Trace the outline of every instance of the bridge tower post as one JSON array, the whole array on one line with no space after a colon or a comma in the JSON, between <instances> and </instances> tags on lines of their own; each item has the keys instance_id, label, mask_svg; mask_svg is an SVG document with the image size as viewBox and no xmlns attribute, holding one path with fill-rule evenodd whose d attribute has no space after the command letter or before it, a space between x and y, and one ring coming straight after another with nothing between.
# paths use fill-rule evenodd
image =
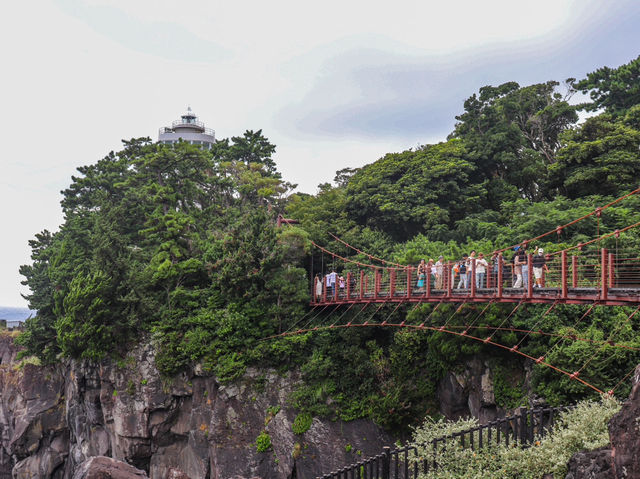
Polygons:
<instances>
[{"instance_id":1,"label":"bridge tower post","mask_svg":"<svg viewBox=\"0 0 640 479\"><path fill-rule=\"evenodd\" d=\"M533 294L533 285L532 281L533 277L532 264L532 254L528 254L527 257L528 270L527 273L528 278L527 281L527 293L526 293L528 298L531 298Z\"/></svg>"},{"instance_id":2,"label":"bridge tower post","mask_svg":"<svg viewBox=\"0 0 640 479\"><path fill-rule=\"evenodd\" d=\"M606 248L601 248L601 291L600 298L603 300L607 300L608 296L608 283L607 272L608 274L607 267L607 256L608 254Z\"/></svg>"},{"instance_id":3,"label":"bridge tower post","mask_svg":"<svg viewBox=\"0 0 640 479\"><path fill-rule=\"evenodd\" d=\"M325 304L327 301L327 294L326 275L324 278L323 276L321 280L322 282L322 299Z\"/></svg>"},{"instance_id":4,"label":"bridge tower post","mask_svg":"<svg viewBox=\"0 0 640 479\"><path fill-rule=\"evenodd\" d=\"M475 298L476 292L476 259L472 258L470 266L471 266L471 275L470 282L471 280L470 289L470 294L471 298Z\"/></svg>"},{"instance_id":5,"label":"bridge tower post","mask_svg":"<svg viewBox=\"0 0 640 479\"><path fill-rule=\"evenodd\" d=\"M390 271L390 280L389 293L390 299L393 299L395 295L396 279L396 270L397 269L393 268Z\"/></svg>"},{"instance_id":6,"label":"bridge tower post","mask_svg":"<svg viewBox=\"0 0 640 479\"><path fill-rule=\"evenodd\" d=\"M504 259L502 253L499 253L497 259L498 263L497 280L497 296L498 298L502 298L503 294L503 271Z\"/></svg>"},{"instance_id":7,"label":"bridge tower post","mask_svg":"<svg viewBox=\"0 0 640 479\"><path fill-rule=\"evenodd\" d=\"M609 287L612 288L616 287L615 276L615 256L613 253L609 253L608 258L608 265Z\"/></svg>"},{"instance_id":8,"label":"bridge tower post","mask_svg":"<svg viewBox=\"0 0 640 479\"><path fill-rule=\"evenodd\" d=\"M568 286L567 263L567 254L564 249L561 253L561 298L566 301L568 294Z\"/></svg>"}]
</instances>

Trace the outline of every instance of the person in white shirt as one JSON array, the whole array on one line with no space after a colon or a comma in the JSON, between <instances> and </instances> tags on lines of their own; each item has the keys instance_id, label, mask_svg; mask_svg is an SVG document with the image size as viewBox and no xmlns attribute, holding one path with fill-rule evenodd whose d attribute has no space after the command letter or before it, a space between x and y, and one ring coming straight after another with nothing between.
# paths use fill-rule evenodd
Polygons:
<instances>
[{"instance_id":1,"label":"person in white shirt","mask_svg":"<svg viewBox=\"0 0 640 479\"><path fill-rule=\"evenodd\" d=\"M435 289L443 289L444 271L444 256L439 256L438 260L435 264Z\"/></svg>"},{"instance_id":2,"label":"person in white shirt","mask_svg":"<svg viewBox=\"0 0 640 479\"><path fill-rule=\"evenodd\" d=\"M488 265L487 261L484 257L483 253L479 253L475 265L476 285L476 289L483 288L485 284L486 272Z\"/></svg>"}]
</instances>

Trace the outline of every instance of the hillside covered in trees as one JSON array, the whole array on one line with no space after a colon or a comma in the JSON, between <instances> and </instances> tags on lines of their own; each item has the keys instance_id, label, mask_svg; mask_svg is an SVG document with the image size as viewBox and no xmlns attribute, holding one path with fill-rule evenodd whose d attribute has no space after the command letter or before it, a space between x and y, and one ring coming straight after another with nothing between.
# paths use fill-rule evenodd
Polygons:
<instances>
[{"instance_id":1,"label":"hillside covered in trees","mask_svg":"<svg viewBox=\"0 0 640 479\"><path fill-rule=\"evenodd\" d=\"M513 82L482 88L465 101L455 129L444 142L386 155L363 168L338 171L333 184L321 184L316 195L298 193L279 175L274 159L275 147L258 130L218 142L211 152L183 143L171 146L152 143L148 138L125 141L123 150L82 168L63 194L64 223L56 233L44 231L31 241L33 263L20 268L31 291L28 304L38 312L19 339L26 352L49 364L68 357L96 360L124 355L132 343L150 339L157 349L157 367L169 376L196 362L224 381L234 381L251 364L301 370L306 382L289 399L304 412L348 419L368 416L387 428L401 430L436 411L433 398L439 378L471 356L484 355L495 361L497 401L507 409L526 403L532 393L553 404L572 402L591 393L581 385L534 365L531 392L520 382L509 381L510 371L525 366L507 353L443 333L378 330L343 330L261 341L296 324L308 310L310 240L325 246L331 232L375 255L407 265L441 254L455 260L472 248L486 253L562 225L640 186L640 57L618 68L603 67L581 79L521 86ZM540 329L602 341L612 337L630 348L594 347L587 342L561 342L549 360L560 367L592 358L582 374L598 385L614 385L640 361L637 323L620 325L629 312L622 308L597 308L578 330L571 329L582 308L562 305L545 317ZM593 218L540 245L551 252L640 221L640 199L636 195L597 219ZM521 349L536 357L558 339L551 336L530 336ZM515 327L525 327L542 314L541 306L527 306L510 319ZM498 325L508 311L502 305L491 305L481 320L485 325ZM400 308L394 314L415 322L428 315L433 306L423 305L410 311ZM622 236L626 248L640 253L640 234L633 229ZM300 221L300 226L275 227L278 213ZM588 93L590 101L576 105L568 101L575 92ZM432 316L434 321L452 316L453 307L444 306ZM378 314L386 318L393 310L382 308ZM579 123L580 111L590 115Z\"/></svg>"}]
</instances>

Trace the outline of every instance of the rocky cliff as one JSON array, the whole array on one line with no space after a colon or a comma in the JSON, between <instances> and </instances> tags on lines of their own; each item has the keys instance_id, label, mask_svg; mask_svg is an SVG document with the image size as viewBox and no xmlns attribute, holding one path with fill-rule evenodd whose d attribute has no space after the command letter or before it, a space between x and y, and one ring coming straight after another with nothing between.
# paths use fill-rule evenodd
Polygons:
<instances>
[{"instance_id":1,"label":"rocky cliff","mask_svg":"<svg viewBox=\"0 0 640 479\"><path fill-rule=\"evenodd\" d=\"M291 427L298 413L289 404L287 398L300 381L295 374L280 375L273 371L250 369L239 382L224 386L198 368L170 380L161 378L154 365L153 349L147 344L140 345L123 361L106 361L100 364L72 361L53 367L43 367L15 362L16 351L11 336L0 336L0 479L21 478L89 479L112 477L122 479L145 478L203 479L226 478L311 478L379 453L383 446L395 441L369 421L335 422L314 418L306 432L296 435ZM636 418L640 417L640 368L636 372L631 399L611 422L612 448L574 456L569 477L640 477L640 432ZM441 412L451 418L472 414L485 423L504 413L495 403L492 373L488 363L476 358L459 371L448 373L437 388ZM255 441L261 434L263 441L260 453Z\"/></svg>"},{"instance_id":2,"label":"rocky cliff","mask_svg":"<svg viewBox=\"0 0 640 479\"><path fill-rule=\"evenodd\" d=\"M131 353L126 361L94 364L73 361L51 368L25 364L19 369L14 361L16 351L10 337L0 337L0 434L0 478L40 478L131 477L211 479L216 478L310 478L357 461L362 457L379 453L383 445L391 444L394 440L369 421L359 420L348 423L314 420L304 434L294 434L292 428L297 412L288 405L287 398L299 380L292 374L281 376L272 371L249 370L242 380L232 385L222 385L197 369L168 381L162 379L155 368L152 348L144 344ZM256 439L263 431L272 444L263 452L257 452Z\"/></svg>"}]
</instances>

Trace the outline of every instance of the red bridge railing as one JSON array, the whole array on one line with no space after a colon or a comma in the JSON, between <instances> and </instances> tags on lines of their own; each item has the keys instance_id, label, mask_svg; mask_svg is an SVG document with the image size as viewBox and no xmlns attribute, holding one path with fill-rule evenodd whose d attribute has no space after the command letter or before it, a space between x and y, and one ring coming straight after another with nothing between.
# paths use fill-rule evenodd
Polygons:
<instances>
[{"instance_id":1,"label":"red bridge railing","mask_svg":"<svg viewBox=\"0 0 640 479\"><path fill-rule=\"evenodd\" d=\"M502 254L489 266L481 284L476 284L476 261L472 259L468 288L460 287L460 275L453 270L454 262L444 263L441 275L434 275L432 269L428 267L424 286L418 288L416 267L394 268L369 266L359 269L357 265L346 263L344 270L334 276L335 283L330 275L316 276L312 291L311 303L315 305L381 302L513 302L581 304L624 305L640 304L640 257L627 251L609 251L605 248L596 251L569 255L566 250L557 255L546 255L547 272L543 270L540 287L536 287L532 264L534 256L528 255L526 273L521 286L514 288L514 265L504 260ZM339 281L341 275L345 280Z\"/></svg>"}]
</instances>

